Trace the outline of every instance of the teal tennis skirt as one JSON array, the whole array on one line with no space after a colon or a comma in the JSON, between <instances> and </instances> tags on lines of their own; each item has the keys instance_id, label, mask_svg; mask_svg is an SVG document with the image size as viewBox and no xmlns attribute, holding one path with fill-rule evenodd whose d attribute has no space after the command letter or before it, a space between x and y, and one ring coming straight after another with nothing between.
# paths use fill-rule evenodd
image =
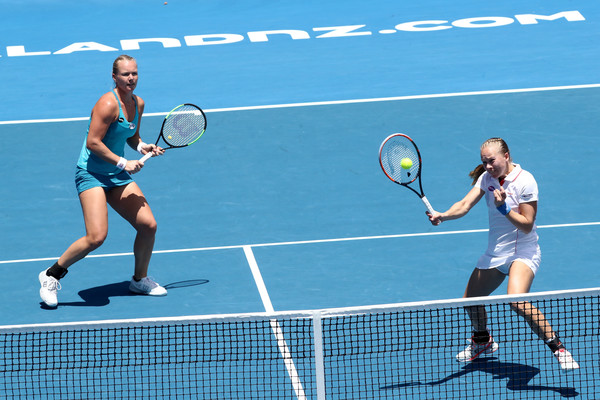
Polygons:
<instances>
[{"instance_id":1,"label":"teal tennis skirt","mask_svg":"<svg viewBox=\"0 0 600 400\"><path fill-rule=\"evenodd\" d=\"M128 172L123 171L116 175L104 175L88 171L80 167L77 167L75 177L75 182L78 193L79 194L89 189L96 187L102 187L105 191L115 187L124 186L134 181Z\"/></svg>"}]
</instances>

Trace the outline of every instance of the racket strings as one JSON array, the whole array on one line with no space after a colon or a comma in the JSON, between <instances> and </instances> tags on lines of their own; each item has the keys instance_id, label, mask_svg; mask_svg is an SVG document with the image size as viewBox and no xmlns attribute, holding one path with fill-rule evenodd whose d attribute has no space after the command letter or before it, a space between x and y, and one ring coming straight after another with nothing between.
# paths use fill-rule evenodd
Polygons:
<instances>
[{"instance_id":1,"label":"racket strings","mask_svg":"<svg viewBox=\"0 0 600 400\"><path fill-rule=\"evenodd\" d=\"M206 120L204 114L196 107L189 105L184 105L172 111L166 118L163 128L163 139L170 145L175 147L180 146L185 146L191 144L201 137L204 132L206 127Z\"/></svg>"},{"instance_id":2,"label":"racket strings","mask_svg":"<svg viewBox=\"0 0 600 400\"><path fill-rule=\"evenodd\" d=\"M401 137L395 137L387 141L384 145L381 152L381 160L382 166L386 174L393 180L398 183L408 183L412 182L417 178L420 167L420 161L413 144L409 141ZM401 161L406 158L412 160L412 165L409 169L402 168Z\"/></svg>"}]
</instances>

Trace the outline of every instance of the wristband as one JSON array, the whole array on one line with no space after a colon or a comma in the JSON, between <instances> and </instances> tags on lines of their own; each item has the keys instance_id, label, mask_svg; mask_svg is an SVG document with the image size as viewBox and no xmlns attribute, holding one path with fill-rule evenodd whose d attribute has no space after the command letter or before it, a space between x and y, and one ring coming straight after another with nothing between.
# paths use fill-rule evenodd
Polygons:
<instances>
[{"instance_id":1,"label":"wristband","mask_svg":"<svg viewBox=\"0 0 600 400\"><path fill-rule=\"evenodd\" d=\"M511 208L505 203L504 203L496 208L502 215L507 215L511 210Z\"/></svg>"},{"instance_id":2,"label":"wristband","mask_svg":"<svg viewBox=\"0 0 600 400\"><path fill-rule=\"evenodd\" d=\"M147 143L145 143L141 141L140 141L137 146L137 151L141 154L143 155L142 151L142 147L147 145L145 144Z\"/></svg>"},{"instance_id":3,"label":"wristband","mask_svg":"<svg viewBox=\"0 0 600 400\"><path fill-rule=\"evenodd\" d=\"M116 167L122 170L125 168L127 161L125 158L121 157L120 158L117 164L116 163Z\"/></svg>"}]
</instances>

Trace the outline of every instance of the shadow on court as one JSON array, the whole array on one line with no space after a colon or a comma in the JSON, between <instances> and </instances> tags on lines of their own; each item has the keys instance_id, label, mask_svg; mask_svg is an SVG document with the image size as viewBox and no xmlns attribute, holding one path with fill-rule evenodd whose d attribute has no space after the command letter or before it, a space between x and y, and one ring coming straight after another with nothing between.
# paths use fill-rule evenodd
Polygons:
<instances>
[{"instance_id":1,"label":"shadow on court","mask_svg":"<svg viewBox=\"0 0 600 400\"><path fill-rule=\"evenodd\" d=\"M553 391L566 398L575 397L579 395L575 388L565 387L555 387L539 385L530 385L529 382L541 372L538 368L527 365L515 363L500 362L495 358L477 359L463 367L461 371L450 375L440 380L429 382L409 382L382 387L383 390L394 389L413 386L434 386L443 384L460 377L475 372L481 372L491 374L494 380L508 379L506 386L510 391Z\"/></svg>"},{"instance_id":2,"label":"shadow on court","mask_svg":"<svg viewBox=\"0 0 600 400\"><path fill-rule=\"evenodd\" d=\"M59 302L58 307L101 307L110 304L110 298L115 297L123 297L136 296L136 294L129 292L129 281L121 281L123 282L112 283L83 290L78 293L83 301L73 302ZM205 279L195 279L193 280L189 280L170 283L164 286L168 290L196 286L208 283L209 281ZM51 310L55 308L46 307L45 303L40 302L41 308Z\"/></svg>"}]
</instances>

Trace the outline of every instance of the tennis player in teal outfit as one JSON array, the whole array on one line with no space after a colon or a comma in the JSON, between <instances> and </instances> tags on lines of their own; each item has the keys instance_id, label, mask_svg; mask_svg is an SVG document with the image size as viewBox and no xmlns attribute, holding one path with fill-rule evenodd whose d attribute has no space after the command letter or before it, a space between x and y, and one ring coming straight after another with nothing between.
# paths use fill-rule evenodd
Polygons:
<instances>
[{"instance_id":1,"label":"tennis player in teal outfit","mask_svg":"<svg viewBox=\"0 0 600 400\"><path fill-rule=\"evenodd\" d=\"M125 143L142 154L152 153L154 157L163 154L165 150L153 144L147 144L142 141L139 134L141 117L144 109L144 101L133 93L138 81L138 72L136 59L126 55L121 55L114 61L112 76L115 83L115 88L101 97L93 108L88 129L77 164L75 180L83 213L86 230L86 235L73 242L54 265L39 274L41 300L50 308L58 305L57 292L61 287L59 280L66 275L69 267L103 244L108 232L108 205L132 225L137 233L134 243L134 273L129 286L130 291L139 294L162 296L167 294L167 290L146 276L154 244L157 224L152 212L139 186L133 180L130 174L136 174L144 165L142 161L125 159Z\"/></svg>"}]
</instances>

